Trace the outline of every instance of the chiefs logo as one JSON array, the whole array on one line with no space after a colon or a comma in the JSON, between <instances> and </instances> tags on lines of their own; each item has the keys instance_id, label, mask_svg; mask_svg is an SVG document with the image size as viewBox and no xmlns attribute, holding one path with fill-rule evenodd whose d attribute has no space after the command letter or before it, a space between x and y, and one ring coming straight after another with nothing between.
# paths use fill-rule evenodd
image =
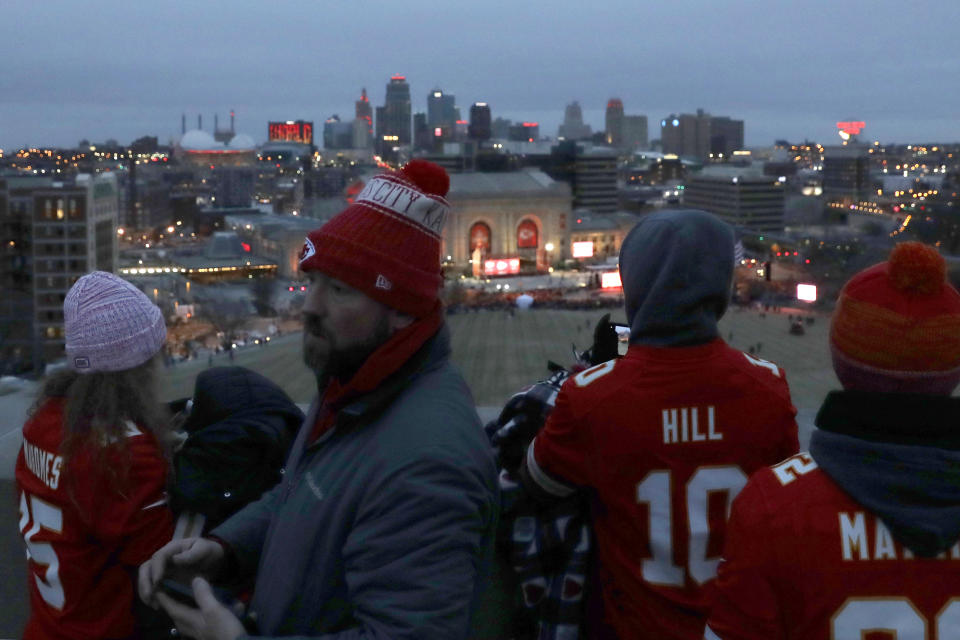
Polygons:
<instances>
[{"instance_id":1,"label":"chiefs logo","mask_svg":"<svg viewBox=\"0 0 960 640\"><path fill-rule=\"evenodd\" d=\"M316 254L316 250L314 245L310 239L306 237L305 243L300 253L299 260L300 264L302 264L307 260Z\"/></svg>"}]
</instances>

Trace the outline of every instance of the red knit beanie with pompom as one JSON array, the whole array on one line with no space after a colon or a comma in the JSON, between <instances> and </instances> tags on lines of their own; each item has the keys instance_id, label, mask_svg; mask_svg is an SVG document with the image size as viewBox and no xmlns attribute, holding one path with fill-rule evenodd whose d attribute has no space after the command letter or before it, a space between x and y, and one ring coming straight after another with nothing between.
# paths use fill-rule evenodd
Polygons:
<instances>
[{"instance_id":1,"label":"red knit beanie with pompom","mask_svg":"<svg viewBox=\"0 0 960 640\"><path fill-rule=\"evenodd\" d=\"M960 293L947 282L945 261L934 248L918 242L907 242L896 245L887 262L875 265L857 274L843 287L831 323L830 341L834 368L844 388L865 391L940 394L949 395L960 381Z\"/></svg>"},{"instance_id":2,"label":"red knit beanie with pompom","mask_svg":"<svg viewBox=\"0 0 960 640\"><path fill-rule=\"evenodd\" d=\"M442 283L441 266L441 234L451 206L445 198L449 187L449 176L441 166L422 160L412 160L399 171L377 175L368 182L352 204L321 227L308 234L300 258L300 270L306 271L318 270L355 288L387 306L416 317L425 317L435 308Z\"/></svg>"}]
</instances>

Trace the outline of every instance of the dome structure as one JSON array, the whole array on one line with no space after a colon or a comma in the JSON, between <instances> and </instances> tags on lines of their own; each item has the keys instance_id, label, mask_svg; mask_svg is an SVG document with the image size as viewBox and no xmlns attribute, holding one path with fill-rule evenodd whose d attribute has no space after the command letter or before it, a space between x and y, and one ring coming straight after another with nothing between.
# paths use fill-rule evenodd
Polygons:
<instances>
[{"instance_id":1,"label":"dome structure","mask_svg":"<svg viewBox=\"0 0 960 640\"><path fill-rule=\"evenodd\" d=\"M196 129L187 132L182 136L179 145L183 150L190 151L205 151L210 150L223 149L223 145L215 140L211 134L201 130Z\"/></svg>"},{"instance_id":2,"label":"dome structure","mask_svg":"<svg viewBox=\"0 0 960 640\"><path fill-rule=\"evenodd\" d=\"M228 146L230 149L237 150L253 150L256 146L255 142L252 137L246 134L241 133L236 135L229 141Z\"/></svg>"}]
</instances>

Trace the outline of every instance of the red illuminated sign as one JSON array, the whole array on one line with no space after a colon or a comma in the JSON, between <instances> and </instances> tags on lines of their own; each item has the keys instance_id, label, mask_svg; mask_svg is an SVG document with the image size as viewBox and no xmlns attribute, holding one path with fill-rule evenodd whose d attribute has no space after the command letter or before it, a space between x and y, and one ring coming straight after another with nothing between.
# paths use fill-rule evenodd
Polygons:
<instances>
[{"instance_id":1,"label":"red illuminated sign","mask_svg":"<svg viewBox=\"0 0 960 640\"><path fill-rule=\"evenodd\" d=\"M517 244L518 248L534 248L538 247L538 231L535 223L531 220L523 220L517 228Z\"/></svg>"},{"instance_id":2,"label":"red illuminated sign","mask_svg":"<svg viewBox=\"0 0 960 640\"><path fill-rule=\"evenodd\" d=\"M518 274L520 270L520 258L502 258L500 259L489 259L484 262L484 271L486 275L490 275L497 276Z\"/></svg>"},{"instance_id":3,"label":"red illuminated sign","mask_svg":"<svg viewBox=\"0 0 960 640\"><path fill-rule=\"evenodd\" d=\"M601 288L605 289L612 288L618 288L622 287L621 277L619 271L612 272L606 272L601 274Z\"/></svg>"},{"instance_id":4,"label":"red illuminated sign","mask_svg":"<svg viewBox=\"0 0 960 640\"><path fill-rule=\"evenodd\" d=\"M865 122L861 121L848 121L846 122L837 122L837 128L846 133L852 135L858 135L865 126Z\"/></svg>"},{"instance_id":5,"label":"red illuminated sign","mask_svg":"<svg viewBox=\"0 0 960 640\"><path fill-rule=\"evenodd\" d=\"M268 136L270 141L286 141L312 145L313 143L313 123L299 120L298 121L274 122L268 122Z\"/></svg>"}]
</instances>

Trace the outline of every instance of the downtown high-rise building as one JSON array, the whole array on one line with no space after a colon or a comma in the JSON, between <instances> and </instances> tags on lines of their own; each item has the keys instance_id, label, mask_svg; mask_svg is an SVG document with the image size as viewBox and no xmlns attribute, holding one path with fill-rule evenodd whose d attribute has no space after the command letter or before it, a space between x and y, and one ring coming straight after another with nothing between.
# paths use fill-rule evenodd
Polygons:
<instances>
[{"instance_id":1,"label":"downtown high-rise building","mask_svg":"<svg viewBox=\"0 0 960 640\"><path fill-rule=\"evenodd\" d=\"M488 104L484 102L477 102L470 107L470 117L468 131L468 137L473 140L483 141L491 139L492 133L492 119L491 110Z\"/></svg>"},{"instance_id":2,"label":"downtown high-rise building","mask_svg":"<svg viewBox=\"0 0 960 640\"><path fill-rule=\"evenodd\" d=\"M569 140L583 140L592 137L592 131L590 126L584 123L583 119L581 106L578 101L574 101L566 105L563 123L560 126L558 132L558 138Z\"/></svg>"},{"instance_id":3,"label":"downtown high-rise building","mask_svg":"<svg viewBox=\"0 0 960 640\"><path fill-rule=\"evenodd\" d=\"M412 141L412 112L410 92L410 87L403 75L393 75L387 85L384 106L376 108L376 127L375 146L379 155L384 158L394 158L397 147L410 145Z\"/></svg>"},{"instance_id":4,"label":"downtown high-rise building","mask_svg":"<svg viewBox=\"0 0 960 640\"><path fill-rule=\"evenodd\" d=\"M623 117L622 138L622 142L621 147L625 150L634 151L638 149L646 149L648 145L648 123L646 115L626 115Z\"/></svg>"},{"instance_id":5,"label":"downtown high-rise building","mask_svg":"<svg viewBox=\"0 0 960 640\"><path fill-rule=\"evenodd\" d=\"M361 123L354 123L354 132L353 147L365 149L372 147L374 129L373 126L373 108L369 101L365 87L362 90L360 99L355 102L355 120L361 121Z\"/></svg>"},{"instance_id":6,"label":"downtown high-rise building","mask_svg":"<svg viewBox=\"0 0 960 640\"><path fill-rule=\"evenodd\" d=\"M446 94L438 88L434 88L427 96L427 125L432 128L452 127L459 118L455 103L455 96L451 94Z\"/></svg>"},{"instance_id":7,"label":"downtown high-rise building","mask_svg":"<svg viewBox=\"0 0 960 640\"><path fill-rule=\"evenodd\" d=\"M706 160L711 158L722 160L730 157L734 151L742 149L744 144L744 124L742 120L734 120L728 117L714 117L699 108L696 114L672 114L660 121L662 152Z\"/></svg>"},{"instance_id":8,"label":"downtown high-rise building","mask_svg":"<svg viewBox=\"0 0 960 640\"><path fill-rule=\"evenodd\" d=\"M79 277L94 270L115 271L118 251L119 188L115 173L102 173L97 175L81 174L70 180L27 177L0 177L0 232L5 239L0 266L0 285L4 293L0 302L0 362L5 370L0 373L42 372L43 363L58 360L64 356L63 301L68 290Z\"/></svg>"},{"instance_id":9,"label":"downtown high-rise building","mask_svg":"<svg viewBox=\"0 0 960 640\"><path fill-rule=\"evenodd\" d=\"M620 98L614 98L609 99L606 107L605 118L605 138L608 145L619 148L623 145L623 132L624 110L623 104Z\"/></svg>"}]
</instances>

